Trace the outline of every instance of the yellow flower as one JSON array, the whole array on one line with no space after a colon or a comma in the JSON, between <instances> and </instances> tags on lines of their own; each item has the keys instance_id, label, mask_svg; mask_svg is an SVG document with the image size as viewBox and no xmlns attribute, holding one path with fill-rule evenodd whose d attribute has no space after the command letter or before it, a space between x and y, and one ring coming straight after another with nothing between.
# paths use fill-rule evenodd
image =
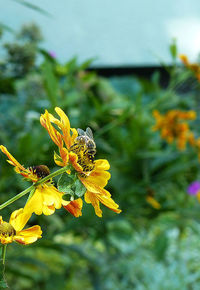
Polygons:
<instances>
[{"instance_id":1,"label":"yellow flower","mask_svg":"<svg viewBox=\"0 0 200 290\"><path fill-rule=\"evenodd\" d=\"M70 128L70 123L68 118L65 114L58 106L55 110L59 116L60 120L56 119L53 115L49 114L47 109L40 119L42 125L48 132L50 136L53 141L58 147L60 155L56 154L54 158L57 165L62 166L66 166L67 164L71 164L77 173L79 179L87 190L84 197L86 202L92 204L95 210L96 215L100 217L102 216L102 212L100 208L100 202L110 209L119 214L122 211L117 207L119 207L113 200L110 193L104 189L110 177L110 173L106 170L109 170L110 166L107 160L97 160L95 161L88 157L87 151L83 145L84 149L76 148L76 150L72 149L74 144L76 145L76 139L78 136L77 130L73 128ZM82 206L80 199L75 201L71 201L71 207L69 211L73 214L74 210L78 208L78 211L74 215L79 217ZM63 201L63 206L68 210L69 206L67 203L68 209L66 207L65 201ZM51 124L55 124L58 128L56 131L55 127Z\"/></svg>"},{"instance_id":2,"label":"yellow flower","mask_svg":"<svg viewBox=\"0 0 200 290\"><path fill-rule=\"evenodd\" d=\"M160 203L154 198L152 196L148 196L147 195L146 200L152 207L156 209L160 209L161 207Z\"/></svg>"},{"instance_id":3,"label":"yellow flower","mask_svg":"<svg viewBox=\"0 0 200 290\"><path fill-rule=\"evenodd\" d=\"M23 229L30 217L31 216L27 213L21 208L22 209L17 210L12 213L10 218L9 223L4 221L3 220L1 216L0 217L0 241L2 244L6 244L11 243L14 241L24 245L30 244L34 242L38 239L42 237L42 232L40 226L36 225L29 228L23 230Z\"/></svg>"},{"instance_id":4,"label":"yellow flower","mask_svg":"<svg viewBox=\"0 0 200 290\"><path fill-rule=\"evenodd\" d=\"M61 208L62 204L62 199L63 193L59 192L53 185L50 180L45 183L37 186L35 191L33 195L30 199L25 206L24 210L30 214L35 213L38 215L42 214L49 215L54 214L55 210ZM1 145L0 148L3 153L6 154L9 159L8 161L11 165L15 166L15 171L34 183L38 181L39 179L49 175L49 170L47 166L43 165L36 166L32 167L26 169L11 155L5 147Z\"/></svg>"},{"instance_id":5,"label":"yellow flower","mask_svg":"<svg viewBox=\"0 0 200 290\"><path fill-rule=\"evenodd\" d=\"M178 149L183 150L184 150L187 143L187 142L192 146L194 146L195 141L194 136L190 129L188 125L185 121L190 120L194 120L196 117L196 112L194 111L190 111L186 112L178 110L171 110L167 112L167 113L163 115L161 114L156 110L154 112L153 110L153 115L156 120L156 124L153 128L154 131L159 130L160 130L161 137L167 141L169 143L173 143L171 142L176 141Z\"/></svg>"},{"instance_id":6,"label":"yellow flower","mask_svg":"<svg viewBox=\"0 0 200 290\"><path fill-rule=\"evenodd\" d=\"M180 55L179 56L179 57L182 62L188 69L194 73L198 81L200 81L200 65L196 63L190 63L187 56L183 54L182 54Z\"/></svg>"}]
</instances>

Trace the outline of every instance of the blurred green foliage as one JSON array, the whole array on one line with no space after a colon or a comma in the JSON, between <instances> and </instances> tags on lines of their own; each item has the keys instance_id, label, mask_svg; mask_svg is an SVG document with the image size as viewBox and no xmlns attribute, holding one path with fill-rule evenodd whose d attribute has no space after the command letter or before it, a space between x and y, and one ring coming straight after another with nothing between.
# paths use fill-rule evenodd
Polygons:
<instances>
[{"instance_id":1,"label":"blurred green foliage","mask_svg":"<svg viewBox=\"0 0 200 290\"><path fill-rule=\"evenodd\" d=\"M123 211L119 216L104 207L102 220L95 216L92 206L84 203L83 216L77 219L73 217L63 209L59 210L52 216L35 216L31 219L32 224L40 224L43 230L43 238L31 246L9 245L7 253L6 276L10 288L15 290L38 289L76 290L83 289L109 290L114 289L150 289L154 290L167 289L200 289L200 283L200 256L199 233L200 207L195 197L188 196L186 190L189 183L200 177L199 164L195 150L189 146L184 152L179 152L174 144L169 145L159 137L159 133L151 131L155 121L152 116L152 112L155 108L163 113L170 109L195 110L199 109L199 85L191 73L177 65L177 49L174 41L170 47L173 63L173 67L167 67L170 79L167 88L160 87L160 74L156 71L149 80L132 76L106 79L87 69L92 60L79 64L76 58L72 59L64 64L60 64L51 52L45 51L40 47L41 35L37 26L32 24L23 28L10 43L5 43L1 37L1 49L4 53L0 63L0 142L26 167L34 165L45 164L54 171L53 153L56 148L39 121L40 114L47 108L53 114L55 105L61 107L69 117L72 127L84 129L88 126L92 128L97 146L97 158L107 158L111 165L111 179L107 188ZM0 182L1 204L27 187L28 183L14 173L10 165L6 163L6 158L1 154L0 170L1 176ZM12 211L24 205L25 197L1 211L4 219L8 219ZM151 191L162 208L157 210L147 203L146 198ZM199 136L199 115L197 120L191 123L192 130Z\"/></svg>"}]
</instances>

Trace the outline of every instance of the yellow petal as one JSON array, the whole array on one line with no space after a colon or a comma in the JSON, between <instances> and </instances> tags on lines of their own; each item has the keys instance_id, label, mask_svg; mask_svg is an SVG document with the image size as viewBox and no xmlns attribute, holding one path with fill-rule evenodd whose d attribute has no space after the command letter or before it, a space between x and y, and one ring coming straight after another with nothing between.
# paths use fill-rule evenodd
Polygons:
<instances>
[{"instance_id":1,"label":"yellow petal","mask_svg":"<svg viewBox=\"0 0 200 290\"><path fill-rule=\"evenodd\" d=\"M19 232L18 232L16 236L14 236L13 240L21 244L25 244L24 245L33 243L34 242L38 239L42 237L42 232L40 226L36 225L32 227Z\"/></svg>"},{"instance_id":2,"label":"yellow petal","mask_svg":"<svg viewBox=\"0 0 200 290\"><path fill-rule=\"evenodd\" d=\"M91 193L92 192L87 191L84 196L85 198L86 203L91 203L93 206L95 210L95 212L98 217L102 217L102 212L100 208L99 201L96 197L95 194Z\"/></svg>"},{"instance_id":3,"label":"yellow petal","mask_svg":"<svg viewBox=\"0 0 200 290\"><path fill-rule=\"evenodd\" d=\"M63 136L64 141L68 149L70 148L71 144L70 144L71 139L70 130L70 123L68 118L62 109L58 107L56 107L55 110L56 112L59 116L61 120L60 123L60 129L62 130Z\"/></svg>"},{"instance_id":4,"label":"yellow petal","mask_svg":"<svg viewBox=\"0 0 200 290\"><path fill-rule=\"evenodd\" d=\"M61 134L53 127L50 121L50 119L51 113L50 115L46 109L45 112L45 113L41 115L40 120L41 124L48 132L50 136L53 141L58 147L62 147L62 142L63 144Z\"/></svg>"},{"instance_id":5,"label":"yellow petal","mask_svg":"<svg viewBox=\"0 0 200 290\"><path fill-rule=\"evenodd\" d=\"M17 232L22 230L30 218L31 217L31 213L29 212L25 212L23 208L21 208L19 209L14 211L11 215L9 223L13 226L16 231Z\"/></svg>"},{"instance_id":6,"label":"yellow petal","mask_svg":"<svg viewBox=\"0 0 200 290\"><path fill-rule=\"evenodd\" d=\"M105 159L99 159L95 161L95 169L98 170L108 170L110 169L110 165L108 161Z\"/></svg>"},{"instance_id":7,"label":"yellow petal","mask_svg":"<svg viewBox=\"0 0 200 290\"><path fill-rule=\"evenodd\" d=\"M10 154L5 146L1 145L0 148L3 153L6 154L10 161L8 161L10 164L16 167L17 167L22 171L26 170L14 157Z\"/></svg>"},{"instance_id":8,"label":"yellow petal","mask_svg":"<svg viewBox=\"0 0 200 290\"><path fill-rule=\"evenodd\" d=\"M110 180L111 174L107 171L105 171L95 170L95 168L87 178L87 182L94 183L92 184L97 184L99 186L103 188L104 187L107 185L109 178Z\"/></svg>"},{"instance_id":9,"label":"yellow petal","mask_svg":"<svg viewBox=\"0 0 200 290\"><path fill-rule=\"evenodd\" d=\"M78 136L78 133L76 129L75 128L71 128L72 135L71 138L71 145L73 145L75 140Z\"/></svg>"},{"instance_id":10,"label":"yellow petal","mask_svg":"<svg viewBox=\"0 0 200 290\"><path fill-rule=\"evenodd\" d=\"M95 193L99 193L101 194L110 196L110 193L96 183L94 181L93 183L93 179L91 182L91 179L82 177L79 177L79 178L83 184L87 189L89 191Z\"/></svg>"},{"instance_id":11,"label":"yellow petal","mask_svg":"<svg viewBox=\"0 0 200 290\"><path fill-rule=\"evenodd\" d=\"M13 237L12 236L8 236L6 237L0 236L0 243L2 244L6 244L14 242L13 241Z\"/></svg>"},{"instance_id":12,"label":"yellow petal","mask_svg":"<svg viewBox=\"0 0 200 290\"><path fill-rule=\"evenodd\" d=\"M3 219L1 215L0 217L0 224L4 223L3 222Z\"/></svg>"},{"instance_id":13,"label":"yellow petal","mask_svg":"<svg viewBox=\"0 0 200 290\"><path fill-rule=\"evenodd\" d=\"M119 213L122 211L119 209L119 205L115 203L113 199L110 197L106 195L96 194L96 197L100 202L113 211L117 213Z\"/></svg>"},{"instance_id":14,"label":"yellow petal","mask_svg":"<svg viewBox=\"0 0 200 290\"><path fill-rule=\"evenodd\" d=\"M75 153L71 152L69 154L69 159L72 165L77 172L83 172L83 168L78 164L78 157Z\"/></svg>"},{"instance_id":15,"label":"yellow petal","mask_svg":"<svg viewBox=\"0 0 200 290\"><path fill-rule=\"evenodd\" d=\"M63 193L59 192L53 185L49 185L43 184L42 186L38 186L35 192L31 198L27 203L24 208L24 211L29 213L33 213L33 212L38 215L44 214L47 215L53 214L55 210L55 208L57 209L61 208L62 204L62 197Z\"/></svg>"},{"instance_id":16,"label":"yellow petal","mask_svg":"<svg viewBox=\"0 0 200 290\"><path fill-rule=\"evenodd\" d=\"M16 172L17 173L21 175L26 178L30 179L31 181L36 182L38 179L37 175L33 173L34 172L30 169L27 169L22 166L8 151L7 148L1 145L0 148L3 153L6 154L9 159L10 160L6 160L12 165L16 167L14 168Z\"/></svg>"}]
</instances>

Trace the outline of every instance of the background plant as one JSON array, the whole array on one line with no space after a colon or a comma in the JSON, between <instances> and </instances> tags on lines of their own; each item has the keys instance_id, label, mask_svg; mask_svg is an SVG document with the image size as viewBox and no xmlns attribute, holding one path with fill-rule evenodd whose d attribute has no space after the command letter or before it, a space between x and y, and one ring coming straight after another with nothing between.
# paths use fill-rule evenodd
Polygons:
<instances>
[{"instance_id":1,"label":"background plant","mask_svg":"<svg viewBox=\"0 0 200 290\"><path fill-rule=\"evenodd\" d=\"M199 134L199 117L197 108L199 107L199 84L194 75L186 68L177 66L177 53L175 43L170 46L174 65L168 69L170 79L166 88L160 87L160 75L156 71L149 80L132 76L124 77L114 77L106 79L87 69L92 60L81 64L74 58L61 65L48 51L41 50L41 35L37 26L32 24L22 28L13 38L13 42L5 43L2 35L1 48L4 52L1 62L0 85L0 143L5 145L24 164L28 166L46 164L52 171L54 167L51 156L55 148L45 131L41 127L38 120L46 107L52 114L55 106L61 107L70 118L72 126L84 129L88 126L92 127L97 147L97 158L107 158L111 164L111 178L108 189L123 211L118 217L104 207L104 217L100 220L95 216L91 219L92 207L84 205L84 215L77 220L59 210L58 215L47 218L43 216L35 217L35 221L41 225L45 237L35 245L25 248L23 254L17 244L8 252L7 269L7 278L9 283L14 285L14 289L81 289L156 289L189 289L199 289L200 284L199 265L199 205L196 199L186 195L187 186L194 180L199 179L199 163L196 151L190 146L183 152L178 151L175 144L169 145L159 137L159 133L151 130L155 123L152 113L155 109L164 113L171 109L190 110L197 110L197 119L191 123L191 128L197 138ZM24 189L26 184L21 182L20 177L14 175L10 166L1 163L1 177L0 181L1 203ZM146 200L150 194L162 205L159 210L153 208ZM17 205L12 205L2 212L6 217L15 209ZM19 200L17 204L18 208L22 206L23 201Z\"/></svg>"}]
</instances>

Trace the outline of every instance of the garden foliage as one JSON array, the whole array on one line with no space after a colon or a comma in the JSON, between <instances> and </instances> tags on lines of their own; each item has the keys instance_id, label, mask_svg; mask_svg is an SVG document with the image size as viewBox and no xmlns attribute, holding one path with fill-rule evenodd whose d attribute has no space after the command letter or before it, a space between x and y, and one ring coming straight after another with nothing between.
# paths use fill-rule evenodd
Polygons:
<instances>
[{"instance_id":1,"label":"garden foliage","mask_svg":"<svg viewBox=\"0 0 200 290\"><path fill-rule=\"evenodd\" d=\"M110 163L111 179L107 187L122 210L119 216L103 207L103 218L94 217L92 206L85 204L82 217L76 218L62 210L49 217L43 215L34 217L33 224L40 224L43 231L43 238L33 245L26 247L17 244L8 247L6 266L6 277L9 285L15 285L10 289L106 289L174 289L199 289L200 285L199 260L200 256L199 233L200 206L196 198L187 194L187 188L190 183L200 178L198 151L197 147L186 144L185 150L179 150L174 142L168 144L158 131L153 130L156 123L153 113L156 110L165 115L169 110L196 111L197 119L188 121L191 130L197 140L200 135L199 124L199 83L193 71L177 64L177 52L175 46L171 46L173 66L165 68L169 74L169 83L163 88L160 84L160 75L156 71L149 80L133 76L104 78L88 68L92 60L79 64L76 57L63 64L59 63L54 54L41 48L42 37L36 25L28 25L13 37L13 42L4 43L4 35L1 36L1 48L3 55L0 64L0 143L6 146L22 164L27 166L46 165L53 171L56 166L52 157L56 147L39 123L39 118L46 108L53 114L57 105L69 116L72 127L85 129L89 126L93 131L97 149L97 158L106 158ZM0 171L1 175L0 184L1 204L25 188L27 184L22 181L20 176L14 174L10 165L5 163L4 157L1 153ZM13 210L24 205L23 198L1 211L1 215L8 218Z\"/></svg>"}]
</instances>

